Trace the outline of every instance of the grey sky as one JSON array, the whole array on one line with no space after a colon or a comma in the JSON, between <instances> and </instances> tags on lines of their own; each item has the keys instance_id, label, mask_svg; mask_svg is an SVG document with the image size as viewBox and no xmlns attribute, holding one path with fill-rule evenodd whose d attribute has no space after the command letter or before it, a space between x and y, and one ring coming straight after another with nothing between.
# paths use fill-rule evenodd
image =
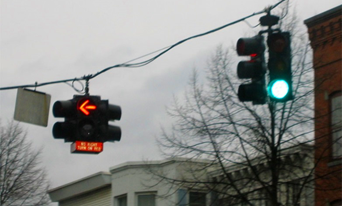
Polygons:
<instances>
[{"instance_id":1,"label":"grey sky","mask_svg":"<svg viewBox=\"0 0 342 206\"><path fill-rule=\"evenodd\" d=\"M0 87L39 83L73 78L95 73L107 67L127 61L172 44L184 38L210 30L249 15L277 2L273 0L242 0L238 1L226 0L205 1L201 0L184 0L180 1L162 0L103 0L99 1L63 0L54 1L50 0L0 0ZM173 95L182 95L193 67L203 68L207 59L218 45L229 46L253 30L243 22L207 36L192 40L177 47L147 66L139 68L116 68L98 76L90 82L90 94L99 95L111 103L122 106L122 120L112 124L120 126L123 134L121 142L105 143L104 152L98 155L70 154L70 144L53 138L51 132L53 124L63 119L54 118L51 111L47 128L21 123L28 132L28 136L35 148L42 148L43 153L42 162L48 173L53 187L58 186L101 170L106 170L110 167L126 161L162 158L154 141L160 133L160 126L171 126L172 120L167 116L165 107L170 105ZM295 0L290 3L295 6L301 22L305 19L339 5L339 0ZM4 125L13 118L17 90L0 91L0 116ZM76 92L65 83L36 88L37 90L50 94L52 104L57 100L71 99ZM251 25L257 25L260 15L248 20Z\"/></svg>"}]
</instances>

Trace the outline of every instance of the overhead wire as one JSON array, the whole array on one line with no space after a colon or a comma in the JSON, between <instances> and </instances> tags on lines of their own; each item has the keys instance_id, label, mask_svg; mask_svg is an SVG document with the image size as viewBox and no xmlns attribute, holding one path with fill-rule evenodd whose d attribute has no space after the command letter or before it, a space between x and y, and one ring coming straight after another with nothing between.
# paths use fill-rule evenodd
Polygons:
<instances>
[{"instance_id":1,"label":"overhead wire","mask_svg":"<svg viewBox=\"0 0 342 206\"><path fill-rule=\"evenodd\" d=\"M268 8L258 12L249 15L219 27L208 31L203 33L198 34L181 40L174 44L157 50L133 59L123 63L114 65L106 68L94 74L86 75L82 77L78 78L68 79L49 82L31 84L14 86L6 87L0 87L0 90L5 90L21 88L38 87L54 84L72 82L84 80L88 81L98 76L103 73L115 68L124 67L134 68L146 66L174 48L190 40L204 36L216 32L225 28L246 20L254 16L267 12L269 12L280 4L287 0L281 0L276 4ZM134 63L130 63L155 53L160 52L155 56L151 58L141 62Z\"/></svg>"},{"instance_id":2,"label":"overhead wire","mask_svg":"<svg viewBox=\"0 0 342 206\"><path fill-rule=\"evenodd\" d=\"M210 34L223 29L227 27L235 24L245 20L256 15L258 15L265 12L266 11L259 11L261 12L254 13L252 14L232 22L224 25L220 27L216 28L200 34L195 35L179 41L176 43L170 46L164 48L165 50L161 52L157 55L149 59L142 62L130 64L120 64L116 65L106 68L95 74L90 77L91 78L93 78L111 69L118 67L141 67L146 65L152 62L161 56L177 46L187 41Z\"/></svg>"}]
</instances>

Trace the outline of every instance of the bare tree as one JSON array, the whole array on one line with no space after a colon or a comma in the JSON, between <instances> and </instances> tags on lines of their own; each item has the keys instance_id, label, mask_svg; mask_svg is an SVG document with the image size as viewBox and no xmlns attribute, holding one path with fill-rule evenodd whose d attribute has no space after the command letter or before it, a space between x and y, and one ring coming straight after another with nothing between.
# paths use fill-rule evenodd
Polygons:
<instances>
[{"instance_id":1,"label":"bare tree","mask_svg":"<svg viewBox=\"0 0 342 206\"><path fill-rule=\"evenodd\" d=\"M27 140L26 135L19 123L10 122L7 126L0 125L0 205L5 206L33 206L46 205L49 203L49 199L47 195L47 190L49 186L44 168L40 166L39 158L41 151L35 151Z\"/></svg>"},{"instance_id":2,"label":"bare tree","mask_svg":"<svg viewBox=\"0 0 342 206\"><path fill-rule=\"evenodd\" d=\"M197 71L194 71L184 98L174 98L174 104L167 112L176 119L171 132L163 129L163 134L158 143L166 156L182 156L191 159L205 158L210 162L199 168L188 170L193 174L193 178L169 178L165 175L154 173L157 178L182 187L199 190L207 190L217 198L211 204L222 205L299 205L304 196L308 199L312 198L313 192L314 169L315 165L313 157L313 137L314 133L313 100L313 83L313 72L310 46L307 39L306 31L300 31L296 25L298 21L294 15L288 15L281 24L285 31L290 31L292 35L292 67L294 100L283 103L277 103L270 101L264 105L253 105L248 102L240 102L237 97L237 89L241 82L236 76L236 67L232 58L237 52L219 47L209 61L206 70L205 79L200 78ZM203 171L208 171L211 178L203 177ZM304 204L312 205L312 201Z\"/></svg>"}]
</instances>

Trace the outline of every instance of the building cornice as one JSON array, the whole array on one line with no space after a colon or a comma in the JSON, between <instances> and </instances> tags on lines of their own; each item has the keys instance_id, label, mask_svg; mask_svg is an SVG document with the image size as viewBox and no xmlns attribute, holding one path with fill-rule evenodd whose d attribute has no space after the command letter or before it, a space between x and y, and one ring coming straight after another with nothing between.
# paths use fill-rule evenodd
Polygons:
<instances>
[{"instance_id":1,"label":"building cornice","mask_svg":"<svg viewBox=\"0 0 342 206\"><path fill-rule=\"evenodd\" d=\"M339 6L322 13L308 19L303 22L308 26L309 40L310 38L312 48L316 49L320 47L323 48L328 45L331 45L338 42L339 44L342 40L342 24L341 20L342 12L342 5Z\"/></svg>"},{"instance_id":2,"label":"building cornice","mask_svg":"<svg viewBox=\"0 0 342 206\"><path fill-rule=\"evenodd\" d=\"M182 163L186 162L197 163L203 163L207 164L211 161L208 160L200 159L193 160L195 159L188 158L172 157L174 158L169 158L164 160L148 161L136 161L126 162L110 168L110 173L114 174L115 173L129 169L138 168L156 167L155 166L161 167L176 163Z\"/></svg>"},{"instance_id":3,"label":"building cornice","mask_svg":"<svg viewBox=\"0 0 342 206\"><path fill-rule=\"evenodd\" d=\"M96 190L100 188L106 187L111 185L111 174L107 172L99 172L83 178L64 185L52 189L48 191L50 198L53 202L57 202L76 196L89 192Z\"/></svg>"},{"instance_id":4,"label":"building cornice","mask_svg":"<svg viewBox=\"0 0 342 206\"><path fill-rule=\"evenodd\" d=\"M315 25L323 23L333 18L341 15L342 5L340 5L336 7L319 14L305 20L304 22L309 28Z\"/></svg>"}]
</instances>

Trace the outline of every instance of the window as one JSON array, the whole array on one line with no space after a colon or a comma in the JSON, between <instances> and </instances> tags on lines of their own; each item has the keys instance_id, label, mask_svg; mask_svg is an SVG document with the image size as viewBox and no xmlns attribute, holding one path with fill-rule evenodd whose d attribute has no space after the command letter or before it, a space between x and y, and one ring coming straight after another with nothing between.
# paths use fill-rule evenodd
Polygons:
<instances>
[{"instance_id":1,"label":"window","mask_svg":"<svg viewBox=\"0 0 342 206\"><path fill-rule=\"evenodd\" d=\"M196 192L190 192L189 199L189 205L192 206L206 206L206 193Z\"/></svg>"},{"instance_id":2,"label":"window","mask_svg":"<svg viewBox=\"0 0 342 206\"><path fill-rule=\"evenodd\" d=\"M342 156L342 92L334 93L331 97L331 123L332 143L332 157L335 158L341 158Z\"/></svg>"},{"instance_id":3,"label":"window","mask_svg":"<svg viewBox=\"0 0 342 206\"><path fill-rule=\"evenodd\" d=\"M293 180L291 181L286 183L286 190L287 195L286 202L288 205L293 205L295 206L300 205L299 201L300 187L301 183L300 180Z\"/></svg>"},{"instance_id":4,"label":"window","mask_svg":"<svg viewBox=\"0 0 342 206\"><path fill-rule=\"evenodd\" d=\"M178 192L177 196L178 194L178 201L177 206L187 206L187 190L183 189L178 189L177 194Z\"/></svg>"},{"instance_id":5,"label":"window","mask_svg":"<svg viewBox=\"0 0 342 206\"><path fill-rule=\"evenodd\" d=\"M126 196L121 196L115 199L117 199L116 203L117 201L117 206L127 206L127 196L125 195Z\"/></svg>"},{"instance_id":6,"label":"window","mask_svg":"<svg viewBox=\"0 0 342 206\"><path fill-rule=\"evenodd\" d=\"M206 206L206 197L207 193L201 192L189 192L185 189L178 189L177 194L178 192L178 199L177 206Z\"/></svg>"},{"instance_id":7,"label":"window","mask_svg":"<svg viewBox=\"0 0 342 206\"><path fill-rule=\"evenodd\" d=\"M152 193L141 193L143 194L138 194L137 196L137 200L138 206L155 206L156 204L156 195Z\"/></svg>"}]
</instances>

